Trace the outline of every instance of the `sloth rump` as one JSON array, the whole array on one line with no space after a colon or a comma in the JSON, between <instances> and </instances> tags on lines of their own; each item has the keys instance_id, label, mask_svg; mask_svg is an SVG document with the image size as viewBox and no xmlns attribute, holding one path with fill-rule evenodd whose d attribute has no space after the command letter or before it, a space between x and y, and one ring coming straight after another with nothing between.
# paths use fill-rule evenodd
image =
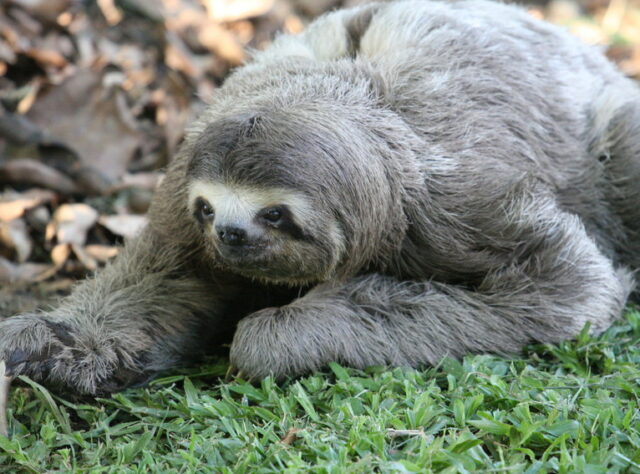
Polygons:
<instances>
[{"instance_id":1,"label":"sloth rump","mask_svg":"<svg viewBox=\"0 0 640 474\"><path fill-rule=\"evenodd\" d=\"M80 284L58 308L46 313L18 315L0 323L0 355L11 375L25 374L68 393L99 394L119 390L231 340L231 363L248 378L296 376L320 369L331 361L360 368L374 364L420 366L469 353L513 353L532 342L556 342L576 336L587 322L596 333L606 329L620 314L634 284L632 272L640 268L640 91L598 52L555 27L533 19L519 8L476 0L447 3L427 1L375 4L322 16L300 36L282 36L227 80L201 118L193 124L152 203L149 226L109 266Z\"/></svg>"}]
</instances>

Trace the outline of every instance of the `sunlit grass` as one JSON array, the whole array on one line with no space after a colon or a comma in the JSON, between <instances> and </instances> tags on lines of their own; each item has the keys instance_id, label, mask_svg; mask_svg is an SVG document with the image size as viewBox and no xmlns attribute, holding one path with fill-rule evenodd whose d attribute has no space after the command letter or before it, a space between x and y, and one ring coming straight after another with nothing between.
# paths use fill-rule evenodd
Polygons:
<instances>
[{"instance_id":1,"label":"sunlit grass","mask_svg":"<svg viewBox=\"0 0 640 474\"><path fill-rule=\"evenodd\" d=\"M431 472L640 472L640 313L630 310L625 319L597 339L584 334L576 341L532 348L522 358L511 360L490 356L467 357L462 363L447 359L439 368L423 370L373 368L363 372L334 365L326 372L279 385L267 378L257 387L239 380L228 384L218 382L226 367L226 360L198 368L181 375L157 379L150 387L132 390L87 404L73 404L52 396L38 384L24 382L14 390L10 415L11 440L0 439L0 471L181 472Z\"/></svg>"}]
</instances>

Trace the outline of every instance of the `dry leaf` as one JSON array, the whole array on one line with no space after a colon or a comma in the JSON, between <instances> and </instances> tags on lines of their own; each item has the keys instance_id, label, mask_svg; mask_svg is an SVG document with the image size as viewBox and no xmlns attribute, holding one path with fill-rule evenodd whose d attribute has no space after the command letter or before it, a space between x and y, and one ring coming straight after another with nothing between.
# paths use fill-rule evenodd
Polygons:
<instances>
[{"instance_id":1,"label":"dry leaf","mask_svg":"<svg viewBox=\"0 0 640 474\"><path fill-rule=\"evenodd\" d=\"M72 180L67 176L59 171L36 160L23 158L9 161L0 166L0 181L11 184L12 183L28 184L46 188L65 194L73 194L79 192L78 188Z\"/></svg>"},{"instance_id":2,"label":"dry leaf","mask_svg":"<svg viewBox=\"0 0 640 474\"><path fill-rule=\"evenodd\" d=\"M30 48L25 51L25 54L33 59L37 62L42 64L45 66L52 66L57 68L61 68L67 65L67 62L63 55L53 50L46 50L34 48Z\"/></svg>"},{"instance_id":3,"label":"dry leaf","mask_svg":"<svg viewBox=\"0 0 640 474\"><path fill-rule=\"evenodd\" d=\"M31 253L33 246L26 223L21 219L15 219L8 222L0 222L0 251L3 251L5 257L12 257L20 263L26 262Z\"/></svg>"},{"instance_id":4,"label":"dry leaf","mask_svg":"<svg viewBox=\"0 0 640 474\"><path fill-rule=\"evenodd\" d=\"M71 254L71 248L69 244L63 243L64 244L59 244L54 247L51 252L51 257L52 261L57 269L62 268L69 258Z\"/></svg>"},{"instance_id":5,"label":"dry leaf","mask_svg":"<svg viewBox=\"0 0 640 474\"><path fill-rule=\"evenodd\" d=\"M66 204L58 207L53 216L53 222L55 226L55 235L59 244L64 243L83 245L86 241L88 231L95 224L98 219L98 212L91 207L85 204L77 203L79 204Z\"/></svg>"},{"instance_id":6,"label":"dry leaf","mask_svg":"<svg viewBox=\"0 0 640 474\"><path fill-rule=\"evenodd\" d=\"M178 35L171 31L166 31L166 38L167 46L165 50L165 62L170 68L183 73L190 78L198 79L202 77L203 72L194 60L193 55L189 50L182 39Z\"/></svg>"},{"instance_id":7,"label":"dry leaf","mask_svg":"<svg viewBox=\"0 0 640 474\"><path fill-rule=\"evenodd\" d=\"M35 206L39 204L37 200L33 199L20 199L10 202L0 202L0 221L8 222L23 216L26 210Z\"/></svg>"},{"instance_id":8,"label":"dry leaf","mask_svg":"<svg viewBox=\"0 0 640 474\"><path fill-rule=\"evenodd\" d=\"M75 244L71 244L71 248L78 259L87 270L91 271L95 271L98 267L98 263L82 246Z\"/></svg>"},{"instance_id":9,"label":"dry leaf","mask_svg":"<svg viewBox=\"0 0 640 474\"><path fill-rule=\"evenodd\" d=\"M0 256L0 282L4 284L14 283L31 282L38 281L45 277L51 276L54 269L51 265L42 264L26 263L16 265L5 259Z\"/></svg>"},{"instance_id":10,"label":"dry leaf","mask_svg":"<svg viewBox=\"0 0 640 474\"><path fill-rule=\"evenodd\" d=\"M215 23L210 22L201 24L197 37L199 41L203 46L224 59L234 66L239 65L245 60L246 55L242 45L235 36L219 25Z\"/></svg>"},{"instance_id":11,"label":"dry leaf","mask_svg":"<svg viewBox=\"0 0 640 474\"><path fill-rule=\"evenodd\" d=\"M48 191L33 189L23 193L15 193L0 195L0 221L7 222L23 216L27 210L34 208L42 204L52 201L56 195Z\"/></svg>"},{"instance_id":12,"label":"dry leaf","mask_svg":"<svg viewBox=\"0 0 640 474\"><path fill-rule=\"evenodd\" d=\"M15 63L17 58L16 54L12 48L10 47L8 43L0 39L0 60L5 62L11 64Z\"/></svg>"},{"instance_id":13,"label":"dry leaf","mask_svg":"<svg viewBox=\"0 0 640 474\"><path fill-rule=\"evenodd\" d=\"M35 19L35 18L23 10L14 8L10 10L11 17L16 21L16 25L20 28L25 36L25 39L40 36L43 30L43 24ZM25 44L26 40L22 43Z\"/></svg>"},{"instance_id":14,"label":"dry leaf","mask_svg":"<svg viewBox=\"0 0 640 474\"><path fill-rule=\"evenodd\" d=\"M209 15L214 21L221 22L226 22L244 19L259 16L268 12L274 6L274 0L206 0L205 3Z\"/></svg>"},{"instance_id":15,"label":"dry leaf","mask_svg":"<svg viewBox=\"0 0 640 474\"><path fill-rule=\"evenodd\" d=\"M160 172L155 171L153 172L144 172L129 174L125 174L122 178L119 183L112 187L109 191L112 193L131 188L138 188L152 191L156 189L164 177L164 174Z\"/></svg>"},{"instance_id":16,"label":"dry leaf","mask_svg":"<svg viewBox=\"0 0 640 474\"><path fill-rule=\"evenodd\" d=\"M102 263L104 263L113 258L119 253L118 247L102 245L87 245L84 249L89 256Z\"/></svg>"},{"instance_id":17,"label":"dry leaf","mask_svg":"<svg viewBox=\"0 0 640 474\"><path fill-rule=\"evenodd\" d=\"M26 10L41 18L51 22L54 22L61 13L70 7L72 0L12 0L14 3L19 5Z\"/></svg>"},{"instance_id":18,"label":"dry leaf","mask_svg":"<svg viewBox=\"0 0 640 474\"><path fill-rule=\"evenodd\" d=\"M286 445L290 445L298 439L298 433L302 430L298 428L290 428L287 432L283 438L281 438L281 443Z\"/></svg>"},{"instance_id":19,"label":"dry leaf","mask_svg":"<svg viewBox=\"0 0 640 474\"><path fill-rule=\"evenodd\" d=\"M7 112L0 108L0 137L5 138L11 142L19 145L34 144L38 144L43 142L43 132L37 125L22 115ZM28 94L25 89L20 89L19 92L24 92Z\"/></svg>"},{"instance_id":20,"label":"dry leaf","mask_svg":"<svg viewBox=\"0 0 640 474\"><path fill-rule=\"evenodd\" d=\"M140 232L147 223L147 216L131 215L121 214L123 215L101 216L98 222L114 234L129 239L134 237L140 233Z\"/></svg>"},{"instance_id":21,"label":"dry leaf","mask_svg":"<svg viewBox=\"0 0 640 474\"><path fill-rule=\"evenodd\" d=\"M115 25L121 21L123 17L123 13L120 9L116 7L114 0L97 0L97 3L101 11L110 25Z\"/></svg>"},{"instance_id":22,"label":"dry leaf","mask_svg":"<svg viewBox=\"0 0 640 474\"><path fill-rule=\"evenodd\" d=\"M90 168L111 181L115 181L124 174L130 161L143 140L141 132L136 129L135 121L126 104L122 91L118 87L106 88L102 85L102 74L88 69L82 69L61 84L46 91L38 99L27 115L37 124L77 153L83 166Z\"/></svg>"}]
</instances>

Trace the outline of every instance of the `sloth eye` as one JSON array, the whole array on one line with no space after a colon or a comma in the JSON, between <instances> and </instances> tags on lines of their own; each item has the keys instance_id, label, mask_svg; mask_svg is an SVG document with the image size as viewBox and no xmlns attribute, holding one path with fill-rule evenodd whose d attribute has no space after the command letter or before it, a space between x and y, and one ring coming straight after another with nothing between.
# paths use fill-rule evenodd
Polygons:
<instances>
[{"instance_id":1,"label":"sloth eye","mask_svg":"<svg viewBox=\"0 0 640 474\"><path fill-rule=\"evenodd\" d=\"M278 207L275 207L267 209L261 213L261 217L266 220L272 223L277 223L281 219L283 214L282 210Z\"/></svg>"},{"instance_id":2,"label":"sloth eye","mask_svg":"<svg viewBox=\"0 0 640 474\"><path fill-rule=\"evenodd\" d=\"M215 214L213 209L211 205L205 200L201 198L198 198L195 203L196 211L196 218L201 222L213 220Z\"/></svg>"}]
</instances>

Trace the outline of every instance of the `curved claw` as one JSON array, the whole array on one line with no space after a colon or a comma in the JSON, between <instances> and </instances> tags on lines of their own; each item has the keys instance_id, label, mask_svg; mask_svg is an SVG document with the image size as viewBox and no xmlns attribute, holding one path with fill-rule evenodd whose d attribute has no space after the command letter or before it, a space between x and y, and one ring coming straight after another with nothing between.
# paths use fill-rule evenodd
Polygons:
<instances>
[{"instance_id":1,"label":"curved claw","mask_svg":"<svg viewBox=\"0 0 640 474\"><path fill-rule=\"evenodd\" d=\"M230 365L225 375L224 382L229 383L237 379L241 379L251 381L242 370L238 369L235 365L231 364Z\"/></svg>"},{"instance_id":2,"label":"curved claw","mask_svg":"<svg viewBox=\"0 0 640 474\"><path fill-rule=\"evenodd\" d=\"M228 383L234 380L236 377L239 371L237 367L235 365L231 364L230 364L224 378L224 383Z\"/></svg>"}]
</instances>

